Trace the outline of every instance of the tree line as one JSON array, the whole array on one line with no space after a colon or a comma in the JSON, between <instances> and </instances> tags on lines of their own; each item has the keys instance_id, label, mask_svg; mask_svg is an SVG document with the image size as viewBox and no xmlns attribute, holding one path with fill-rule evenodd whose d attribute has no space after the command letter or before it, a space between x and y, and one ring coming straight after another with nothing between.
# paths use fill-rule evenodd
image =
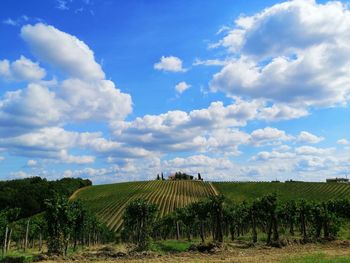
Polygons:
<instances>
[{"instance_id":1,"label":"tree line","mask_svg":"<svg viewBox=\"0 0 350 263\"><path fill-rule=\"evenodd\" d=\"M75 250L78 246L89 246L98 243L104 243L114 240L115 235L90 212L79 200L75 201L69 201L69 197L79 188L91 185L91 181L78 178L65 178L55 181L48 181L39 177L34 177L18 180L4 181L0 183L0 240L2 256L6 256L7 252L13 249L25 252L28 248L35 249L42 251L47 248L49 253L56 254L65 255L70 247Z\"/></svg>"},{"instance_id":2,"label":"tree line","mask_svg":"<svg viewBox=\"0 0 350 263\"><path fill-rule=\"evenodd\" d=\"M37 177L31 177L33 178L18 179L16 180L0 181L0 212L6 209L19 208L20 210L18 217L21 218L26 218L44 211L45 207L44 201L49 198L55 193L64 196L69 197L78 189L92 184L90 180L78 178L65 178L54 181L49 181L43 178Z\"/></svg>"},{"instance_id":3,"label":"tree line","mask_svg":"<svg viewBox=\"0 0 350 263\"><path fill-rule=\"evenodd\" d=\"M321 239L326 240L336 239L340 228L350 221L350 199L342 199L319 202L299 200L280 201L276 194L270 194L251 201L246 201L238 203L229 202L224 196L213 196L205 200L193 203L183 208L179 208L173 213L169 214L162 218L157 218L158 207L141 199L133 201L127 206L124 217L123 241L134 243L140 250L148 247L150 240L158 240L187 238L190 242L194 238L199 238L203 243L209 240L219 244L226 240L234 240L241 237L249 238L251 243L255 244L259 239L264 241L267 245L280 247L285 245L286 240L298 240L302 243L313 242Z\"/></svg>"},{"instance_id":4,"label":"tree line","mask_svg":"<svg viewBox=\"0 0 350 263\"><path fill-rule=\"evenodd\" d=\"M88 210L79 200L75 201L69 201L67 197L56 194L50 198L45 200L45 212L36 215L28 218L18 219L20 212L19 208L11 209L5 209L0 212L0 238L2 246L2 256L5 256L7 252L13 249L25 252L29 248L41 251L46 247L49 254L66 255L70 247L74 251L79 247L83 247L98 244L104 244L115 240L115 234L109 230L106 226L97 219L95 215Z\"/></svg>"}]
</instances>

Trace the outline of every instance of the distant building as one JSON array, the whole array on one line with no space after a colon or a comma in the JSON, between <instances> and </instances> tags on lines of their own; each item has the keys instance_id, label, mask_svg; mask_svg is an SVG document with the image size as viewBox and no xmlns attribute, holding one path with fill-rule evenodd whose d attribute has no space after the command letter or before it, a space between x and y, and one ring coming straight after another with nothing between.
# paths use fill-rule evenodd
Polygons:
<instances>
[{"instance_id":1,"label":"distant building","mask_svg":"<svg viewBox=\"0 0 350 263\"><path fill-rule=\"evenodd\" d=\"M327 181L325 182L330 183L349 183L349 179L347 178L330 178L325 180Z\"/></svg>"},{"instance_id":2,"label":"distant building","mask_svg":"<svg viewBox=\"0 0 350 263\"><path fill-rule=\"evenodd\" d=\"M171 180L193 180L194 178L194 176L186 174L187 173L177 172L174 174L169 175L168 179Z\"/></svg>"}]
</instances>

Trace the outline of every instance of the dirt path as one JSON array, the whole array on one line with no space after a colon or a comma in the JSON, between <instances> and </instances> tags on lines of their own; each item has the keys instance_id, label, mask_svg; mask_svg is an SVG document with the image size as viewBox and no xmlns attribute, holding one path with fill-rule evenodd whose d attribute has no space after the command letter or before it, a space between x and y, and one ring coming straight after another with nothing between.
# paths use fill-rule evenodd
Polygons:
<instances>
[{"instance_id":1,"label":"dirt path","mask_svg":"<svg viewBox=\"0 0 350 263\"><path fill-rule=\"evenodd\" d=\"M215 187L211 181L209 184L216 196L220 195L219 194L219 192Z\"/></svg>"},{"instance_id":2,"label":"dirt path","mask_svg":"<svg viewBox=\"0 0 350 263\"><path fill-rule=\"evenodd\" d=\"M69 200L73 200L76 199L78 193L84 189L88 188L89 187L91 186L86 186L81 188L80 188L75 191L69 198Z\"/></svg>"},{"instance_id":3,"label":"dirt path","mask_svg":"<svg viewBox=\"0 0 350 263\"><path fill-rule=\"evenodd\" d=\"M278 248L272 248L264 246L261 246L253 248L243 248L238 244L230 244L224 249L214 254L207 254L194 252L160 255L152 253L145 255L137 255L132 257L122 258L93 258L81 256L76 256L71 260L67 260L63 262L107 262L105 263L120 262L133 263L150 262L154 263L161 262L188 262L192 263L207 262L215 262L252 263L254 262L263 263L282 262L286 260L317 253L322 253L327 256L350 256L350 241L338 241L333 243L323 244L291 245L280 249ZM63 260L58 260L54 261L44 261L50 263L57 262Z\"/></svg>"}]
</instances>

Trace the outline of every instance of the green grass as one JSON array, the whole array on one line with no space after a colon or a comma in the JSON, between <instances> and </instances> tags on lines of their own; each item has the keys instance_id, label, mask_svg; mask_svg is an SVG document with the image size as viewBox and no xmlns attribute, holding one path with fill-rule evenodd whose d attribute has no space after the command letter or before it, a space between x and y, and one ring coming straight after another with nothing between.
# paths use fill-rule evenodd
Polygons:
<instances>
[{"instance_id":1,"label":"green grass","mask_svg":"<svg viewBox=\"0 0 350 263\"><path fill-rule=\"evenodd\" d=\"M152 243L150 246L150 250L156 252L163 254L161 253L173 253L184 252L188 251L189 248L193 242L184 241L172 240L164 240L166 241L161 241Z\"/></svg>"},{"instance_id":2,"label":"green grass","mask_svg":"<svg viewBox=\"0 0 350 263\"><path fill-rule=\"evenodd\" d=\"M350 263L350 256L333 256L331 257L327 256L323 253L319 253L310 255L307 256L297 257L285 260L283 263Z\"/></svg>"},{"instance_id":3,"label":"green grass","mask_svg":"<svg viewBox=\"0 0 350 263\"><path fill-rule=\"evenodd\" d=\"M276 193L281 200L300 199L319 201L340 198L350 198L350 184L324 183L293 182L283 183L259 182L217 182L213 184L218 191L226 196L228 200L239 202L246 200L251 200L270 193Z\"/></svg>"},{"instance_id":4,"label":"green grass","mask_svg":"<svg viewBox=\"0 0 350 263\"><path fill-rule=\"evenodd\" d=\"M38 253L39 252L33 252L27 251L29 252L24 252L16 250L12 251L10 251L2 258L0 254L0 262L33 262L36 257Z\"/></svg>"}]
</instances>

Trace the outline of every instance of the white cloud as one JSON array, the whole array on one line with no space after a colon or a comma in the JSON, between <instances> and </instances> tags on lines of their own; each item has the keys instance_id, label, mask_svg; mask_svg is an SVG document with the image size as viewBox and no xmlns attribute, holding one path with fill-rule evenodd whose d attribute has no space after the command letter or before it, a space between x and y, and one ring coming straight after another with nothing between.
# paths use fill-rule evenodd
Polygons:
<instances>
[{"instance_id":1,"label":"white cloud","mask_svg":"<svg viewBox=\"0 0 350 263\"><path fill-rule=\"evenodd\" d=\"M349 141L348 140L343 138L344 139L339 139L337 142L337 144L344 145L349 145Z\"/></svg>"},{"instance_id":2,"label":"white cloud","mask_svg":"<svg viewBox=\"0 0 350 263\"><path fill-rule=\"evenodd\" d=\"M173 56L167 56L169 57L162 56L160 60L160 62L154 64L154 69L159 70L174 72L182 72L186 71L182 66L182 61L180 58Z\"/></svg>"},{"instance_id":3,"label":"white cloud","mask_svg":"<svg viewBox=\"0 0 350 263\"><path fill-rule=\"evenodd\" d=\"M60 31L51 26L38 24L34 26L27 25L22 28L22 35L33 48L39 50L40 56L53 65L62 68L68 66L63 70L74 76L84 76L80 78L70 78L57 83L57 81L39 81L35 84L31 83L24 89L6 92L0 100L0 124L5 128L0 130L1 135L16 135L37 129L72 123L79 121L94 120L102 121L107 120L123 120L132 110L132 104L131 95L120 92L112 81L99 78L105 76L100 67L94 60L92 51L82 42L75 37ZM40 68L38 64L33 62L22 56L19 60L11 63L6 60L0 61L0 74L10 79L33 81L38 80L45 76L45 70ZM61 45L56 51L57 44Z\"/></svg>"},{"instance_id":4,"label":"white cloud","mask_svg":"<svg viewBox=\"0 0 350 263\"><path fill-rule=\"evenodd\" d=\"M4 161L5 159L5 157L1 156L0 157L0 162Z\"/></svg>"},{"instance_id":5,"label":"white cloud","mask_svg":"<svg viewBox=\"0 0 350 263\"><path fill-rule=\"evenodd\" d=\"M6 79L10 80L21 81L35 81L40 80L45 77L46 73L44 69L40 67L38 63L33 62L27 58L21 55L20 59L19 59L15 61L10 64L8 60L4 60L0 61L0 76L1 76Z\"/></svg>"},{"instance_id":6,"label":"white cloud","mask_svg":"<svg viewBox=\"0 0 350 263\"><path fill-rule=\"evenodd\" d=\"M295 154L291 152L285 152L273 151L269 152L267 151L264 151L260 152L255 156L252 157L252 160L257 161L266 161L274 159L290 159L295 157Z\"/></svg>"},{"instance_id":7,"label":"white cloud","mask_svg":"<svg viewBox=\"0 0 350 263\"><path fill-rule=\"evenodd\" d=\"M332 148L319 148L311 146L302 146L295 149L295 152L300 155L323 155L332 153L336 149Z\"/></svg>"},{"instance_id":8,"label":"white cloud","mask_svg":"<svg viewBox=\"0 0 350 263\"><path fill-rule=\"evenodd\" d=\"M69 108L67 116L70 118L78 120L87 120L91 119L100 120L123 120L128 114L132 112L132 103L131 96L122 92L116 88L113 82L109 80L105 80L87 81L79 79L67 79L61 83L60 88L57 92L58 96L68 104Z\"/></svg>"},{"instance_id":9,"label":"white cloud","mask_svg":"<svg viewBox=\"0 0 350 263\"><path fill-rule=\"evenodd\" d=\"M273 121L286 120L295 119L307 116L309 113L307 110L301 107L293 107L289 105L281 104L274 104L270 107L265 107L260 110L258 118L262 120Z\"/></svg>"},{"instance_id":10,"label":"white cloud","mask_svg":"<svg viewBox=\"0 0 350 263\"><path fill-rule=\"evenodd\" d=\"M350 12L341 2L331 2L324 4L318 4L314 1L288 1L268 8L261 12L252 16L237 19L235 26L219 44L225 47L238 58L234 59L219 72L214 75L210 83L211 91L221 91L229 95L246 96L253 98L260 98L304 108L310 106L317 106L326 107L346 103L350 97L350 41Z\"/></svg>"},{"instance_id":11,"label":"white cloud","mask_svg":"<svg viewBox=\"0 0 350 263\"><path fill-rule=\"evenodd\" d=\"M183 82L179 82L175 87L175 91L176 89L177 93L181 94L185 91L191 87L192 86L186 83L187 82L181 81Z\"/></svg>"},{"instance_id":12,"label":"white cloud","mask_svg":"<svg viewBox=\"0 0 350 263\"><path fill-rule=\"evenodd\" d=\"M59 155L62 162L70 164L74 163L75 164L90 164L95 162L95 157L93 156L86 155L76 156L68 154L66 150L61 150Z\"/></svg>"},{"instance_id":13,"label":"white cloud","mask_svg":"<svg viewBox=\"0 0 350 263\"><path fill-rule=\"evenodd\" d=\"M276 128L268 127L264 127L266 128L254 130L251 134L251 143L256 146L271 145L278 145L285 141L289 141L293 139L294 139L294 137L285 133L285 131L280 130Z\"/></svg>"},{"instance_id":14,"label":"white cloud","mask_svg":"<svg viewBox=\"0 0 350 263\"><path fill-rule=\"evenodd\" d=\"M100 66L95 60L93 51L82 41L74 36L61 31L52 26L39 23L35 25L26 25L21 28L21 36L29 45L34 53L39 59L48 63L59 69L70 77L91 80L100 80L105 78L105 75Z\"/></svg>"},{"instance_id":15,"label":"white cloud","mask_svg":"<svg viewBox=\"0 0 350 263\"><path fill-rule=\"evenodd\" d=\"M137 118L130 122L116 122L113 127L115 140L130 147L142 148L147 150L161 153L176 152L206 151L221 152L225 151L229 154L238 154L238 145L247 143L249 136L235 128L246 125L247 121L254 119L257 114L257 109L262 105L255 101L249 102L238 100L234 103L226 106L221 102L212 102L208 108L190 111L189 113L182 111L170 111L166 113L158 115L147 115Z\"/></svg>"},{"instance_id":16,"label":"white cloud","mask_svg":"<svg viewBox=\"0 0 350 263\"><path fill-rule=\"evenodd\" d=\"M315 144L320 142L324 140L324 137L319 137L315 135L305 131L303 131L298 135L297 142L304 144Z\"/></svg>"},{"instance_id":17,"label":"white cloud","mask_svg":"<svg viewBox=\"0 0 350 263\"><path fill-rule=\"evenodd\" d=\"M56 98L56 94L52 92L47 88L37 84L30 84L28 87L22 90L10 91L5 94L2 100L0 100L0 123L2 127L0 131L0 135L7 136L25 132L29 130L56 125L61 121L62 115L62 110L66 110L67 106L63 101Z\"/></svg>"}]
</instances>

